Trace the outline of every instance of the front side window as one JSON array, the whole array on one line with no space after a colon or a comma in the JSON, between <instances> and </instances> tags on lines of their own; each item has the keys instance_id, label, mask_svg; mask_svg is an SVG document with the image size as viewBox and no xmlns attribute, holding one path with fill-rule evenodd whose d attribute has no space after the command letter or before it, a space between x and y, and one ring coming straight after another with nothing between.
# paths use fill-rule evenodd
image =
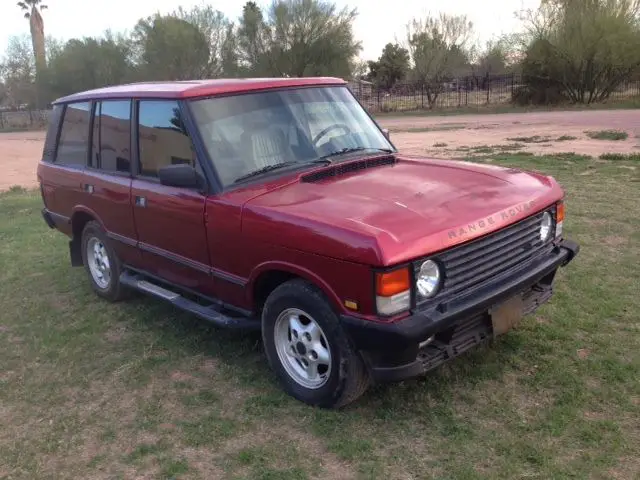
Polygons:
<instances>
[{"instance_id":1,"label":"front side window","mask_svg":"<svg viewBox=\"0 0 640 480\"><path fill-rule=\"evenodd\" d=\"M131 156L130 143L130 136L131 103L127 100L110 100L97 103L95 107L93 142L93 153L91 157L92 166L96 167L109 172L129 172Z\"/></svg>"},{"instance_id":2,"label":"front side window","mask_svg":"<svg viewBox=\"0 0 640 480\"><path fill-rule=\"evenodd\" d=\"M346 87L316 87L271 91L215 98L192 100L190 105L209 154L224 185L229 185L260 169L268 169L279 164L297 164L304 165L339 152L393 150L391 145Z\"/></svg>"},{"instance_id":3,"label":"front side window","mask_svg":"<svg viewBox=\"0 0 640 480\"><path fill-rule=\"evenodd\" d=\"M82 166L86 165L89 140L90 110L91 106L90 102L83 102L81 103L71 103L66 106L63 117L63 122L58 144L55 163L66 165L77 165Z\"/></svg>"},{"instance_id":4,"label":"front side window","mask_svg":"<svg viewBox=\"0 0 640 480\"><path fill-rule=\"evenodd\" d=\"M139 174L151 177L157 177L159 168L170 165L185 163L195 167L195 156L190 138L183 123L179 106L176 101L153 100L141 100L139 104L138 117L139 121L138 126L140 169Z\"/></svg>"}]
</instances>

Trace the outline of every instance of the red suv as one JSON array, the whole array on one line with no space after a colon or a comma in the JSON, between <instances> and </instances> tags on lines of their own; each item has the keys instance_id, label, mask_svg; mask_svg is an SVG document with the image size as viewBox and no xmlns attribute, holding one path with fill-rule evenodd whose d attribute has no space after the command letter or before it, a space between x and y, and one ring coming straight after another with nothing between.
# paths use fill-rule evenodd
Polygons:
<instances>
[{"instance_id":1,"label":"red suv","mask_svg":"<svg viewBox=\"0 0 640 480\"><path fill-rule=\"evenodd\" d=\"M550 298L556 270L574 259L579 245L563 238L563 192L553 177L489 165L408 157L397 152L389 137L363 109L340 78L295 78L196 81L124 85L75 94L55 102L38 175L47 225L69 235L71 265L84 266L96 294L114 302L133 289L155 296L221 327L261 329L267 360L288 393L301 401L330 408L345 405L360 396L372 381L398 380L419 375L505 331Z\"/></svg>"}]
</instances>

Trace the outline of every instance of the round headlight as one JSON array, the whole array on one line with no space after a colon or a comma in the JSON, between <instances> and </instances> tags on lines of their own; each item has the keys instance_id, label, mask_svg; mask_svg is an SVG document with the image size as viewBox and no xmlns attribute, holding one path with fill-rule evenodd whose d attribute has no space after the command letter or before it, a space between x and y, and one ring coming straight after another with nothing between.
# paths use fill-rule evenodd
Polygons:
<instances>
[{"instance_id":1,"label":"round headlight","mask_svg":"<svg viewBox=\"0 0 640 480\"><path fill-rule=\"evenodd\" d=\"M544 242L550 238L552 230L553 224L553 220L551 215L549 212L545 212L542 217L540 228L540 239Z\"/></svg>"},{"instance_id":2,"label":"round headlight","mask_svg":"<svg viewBox=\"0 0 640 480\"><path fill-rule=\"evenodd\" d=\"M441 279L439 267L433 260L426 260L421 266L417 278L416 285L419 295L424 298L430 297L437 292Z\"/></svg>"}]
</instances>

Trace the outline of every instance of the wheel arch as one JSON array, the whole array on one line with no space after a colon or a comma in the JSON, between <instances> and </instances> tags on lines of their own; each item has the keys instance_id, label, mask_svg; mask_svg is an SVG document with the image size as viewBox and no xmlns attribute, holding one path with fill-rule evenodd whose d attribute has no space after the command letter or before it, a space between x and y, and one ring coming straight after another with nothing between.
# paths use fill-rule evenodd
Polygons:
<instances>
[{"instance_id":1,"label":"wheel arch","mask_svg":"<svg viewBox=\"0 0 640 480\"><path fill-rule=\"evenodd\" d=\"M252 273L247 285L247 290L255 312L260 314L269 295L280 285L290 280L297 279L305 280L321 290L332 307L339 311L341 307L340 299L330 286L319 276L313 272L302 267L284 262L267 262L256 267Z\"/></svg>"},{"instance_id":2,"label":"wheel arch","mask_svg":"<svg viewBox=\"0 0 640 480\"><path fill-rule=\"evenodd\" d=\"M97 221L102 227L102 224L95 213L86 207L79 207L74 209L70 220L72 233L70 244L70 253L72 266L82 266L83 264L81 248L82 237L82 233L87 223L93 221Z\"/></svg>"}]
</instances>

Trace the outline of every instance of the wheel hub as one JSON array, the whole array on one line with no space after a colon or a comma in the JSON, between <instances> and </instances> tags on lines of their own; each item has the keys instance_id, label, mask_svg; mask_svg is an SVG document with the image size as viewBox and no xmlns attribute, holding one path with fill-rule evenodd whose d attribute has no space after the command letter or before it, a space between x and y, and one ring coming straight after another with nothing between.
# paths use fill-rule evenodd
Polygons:
<instances>
[{"instance_id":1,"label":"wheel hub","mask_svg":"<svg viewBox=\"0 0 640 480\"><path fill-rule=\"evenodd\" d=\"M105 247L101 240L95 237L91 237L87 243L86 250L86 256L89 269L92 277L94 281L100 288L105 289L109 286L111 278L111 272L109 258Z\"/></svg>"},{"instance_id":2,"label":"wheel hub","mask_svg":"<svg viewBox=\"0 0 640 480\"><path fill-rule=\"evenodd\" d=\"M291 378L304 387L314 389L319 388L327 382L331 369L331 352L326 337L319 324L307 313L298 309L287 309L281 313L276 321L274 332L275 347L281 363Z\"/></svg>"}]
</instances>

